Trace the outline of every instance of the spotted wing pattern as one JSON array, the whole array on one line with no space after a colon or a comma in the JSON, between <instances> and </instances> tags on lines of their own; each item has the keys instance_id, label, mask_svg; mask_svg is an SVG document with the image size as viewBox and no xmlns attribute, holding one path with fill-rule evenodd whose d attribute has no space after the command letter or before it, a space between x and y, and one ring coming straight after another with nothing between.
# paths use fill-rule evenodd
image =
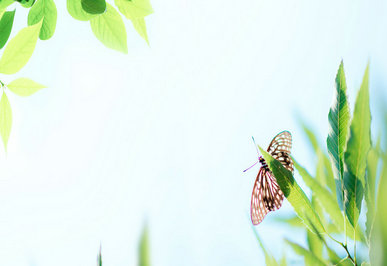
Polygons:
<instances>
[{"instance_id":1,"label":"spotted wing pattern","mask_svg":"<svg viewBox=\"0 0 387 266\"><path fill-rule=\"evenodd\" d=\"M281 207L284 196L270 170L266 169L268 168L261 167L258 173L254 186L252 194L251 203L251 219L253 224L257 225L262 222L262 221L268 212L276 210Z\"/></svg>"},{"instance_id":2,"label":"spotted wing pattern","mask_svg":"<svg viewBox=\"0 0 387 266\"><path fill-rule=\"evenodd\" d=\"M260 169L256 178L252 194L251 203L251 219L253 224L257 225L262 222L262 221L268 212L278 210L281 206L283 201L284 195L279 186L274 176L265 163L264 163ZM281 162L285 168L292 172L293 172L293 163L290 156L290 152L292 144L291 134L287 131L283 131L274 137L267 150L273 157Z\"/></svg>"},{"instance_id":3,"label":"spotted wing pattern","mask_svg":"<svg viewBox=\"0 0 387 266\"><path fill-rule=\"evenodd\" d=\"M274 158L281 162L285 168L293 173L294 172L294 168L292 160L290 156L291 149L292 145L292 137L289 131L282 131L274 137L269 146L267 150L273 157Z\"/></svg>"}]
</instances>

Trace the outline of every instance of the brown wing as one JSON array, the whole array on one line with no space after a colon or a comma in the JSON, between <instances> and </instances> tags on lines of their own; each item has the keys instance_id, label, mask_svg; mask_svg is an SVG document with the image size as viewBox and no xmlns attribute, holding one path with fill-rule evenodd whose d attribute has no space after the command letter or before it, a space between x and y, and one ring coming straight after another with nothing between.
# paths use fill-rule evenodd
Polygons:
<instances>
[{"instance_id":1,"label":"brown wing","mask_svg":"<svg viewBox=\"0 0 387 266\"><path fill-rule=\"evenodd\" d=\"M253 224L257 225L262 222L262 221L268 212L276 210L280 208L283 201L284 195L271 172L265 168L261 167L256 178L252 194L251 203L251 219Z\"/></svg>"},{"instance_id":2,"label":"brown wing","mask_svg":"<svg viewBox=\"0 0 387 266\"><path fill-rule=\"evenodd\" d=\"M267 150L273 157L282 163L284 167L293 173L294 171L293 163L291 158L290 155L292 144L292 137L290 132L286 131L282 131L274 137L269 146Z\"/></svg>"}]
</instances>

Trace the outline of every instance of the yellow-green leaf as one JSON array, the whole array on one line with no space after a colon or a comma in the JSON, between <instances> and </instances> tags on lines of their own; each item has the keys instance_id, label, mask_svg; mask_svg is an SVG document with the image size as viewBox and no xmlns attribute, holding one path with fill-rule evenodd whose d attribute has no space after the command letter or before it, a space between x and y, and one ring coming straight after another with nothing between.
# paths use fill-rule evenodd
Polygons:
<instances>
[{"instance_id":1,"label":"yellow-green leaf","mask_svg":"<svg viewBox=\"0 0 387 266\"><path fill-rule=\"evenodd\" d=\"M0 73L7 74L13 74L19 71L23 67L24 67L32 55L37 41L42 23L42 21L36 24L22 29L18 33L14 38L10 40L6 47L0 60Z\"/></svg>"},{"instance_id":2,"label":"yellow-green leaf","mask_svg":"<svg viewBox=\"0 0 387 266\"><path fill-rule=\"evenodd\" d=\"M280 162L275 159L268 153L260 147L259 148L269 167L277 181L282 191L289 202L293 207L298 216L303 220L308 229L317 234L326 233L326 231L323 226L319 217L311 205L311 204L304 192L294 179L292 173L284 167Z\"/></svg>"},{"instance_id":3,"label":"yellow-green leaf","mask_svg":"<svg viewBox=\"0 0 387 266\"><path fill-rule=\"evenodd\" d=\"M127 38L125 26L123 21L120 15L111 5L107 4L106 12L90 20L91 27L94 34L103 44L109 48L117 50L127 54Z\"/></svg>"},{"instance_id":4,"label":"yellow-green leaf","mask_svg":"<svg viewBox=\"0 0 387 266\"><path fill-rule=\"evenodd\" d=\"M52 37L55 31L57 18L57 11L55 3L51 0L38 0L32 7L29 12L28 17L28 25L33 25L37 23L43 19L42 26L40 32L39 38L42 40L47 40Z\"/></svg>"},{"instance_id":5,"label":"yellow-green leaf","mask_svg":"<svg viewBox=\"0 0 387 266\"><path fill-rule=\"evenodd\" d=\"M67 9L70 15L74 18L81 21L87 21L91 19L96 16L95 14L91 14L83 10L81 3L81 0L67 0Z\"/></svg>"},{"instance_id":6,"label":"yellow-green leaf","mask_svg":"<svg viewBox=\"0 0 387 266\"><path fill-rule=\"evenodd\" d=\"M345 203L345 211L348 218L354 228L356 228L361 209L361 207L365 185L365 176L367 157L371 146L370 133L370 126L371 118L369 102L369 67L367 66L361 87L358 93L355 105L353 117L350 128L350 133L344 157L345 168L344 175Z\"/></svg>"},{"instance_id":7,"label":"yellow-green leaf","mask_svg":"<svg viewBox=\"0 0 387 266\"><path fill-rule=\"evenodd\" d=\"M3 142L5 150L7 150L7 145L11 130L12 124L12 112L10 104L7 97L5 93L3 92L0 102L0 132Z\"/></svg>"},{"instance_id":8,"label":"yellow-green leaf","mask_svg":"<svg viewBox=\"0 0 387 266\"><path fill-rule=\"evenodd\" d=\"M144 17L153 13L153 10L149 0L115 0L115 4L119 10L126 18L131 20L133 19L144 18Z\"/></svg>"},{"instance_id":9,"label":"yellow-green leaf","mask_svg":"<svg viewBox=\"0 0 387 266\"><path fill-rule=\"evenodd\" d=\"M139 245L139 266L150 266L150 258L149 243L148 228L145 224L145 226L142 233Z\"/></svg>"},{"instance_id":10,"label":"yellow-green leaf","mask_svg":"<svg viewBox=\"0 0 387 266\"><path fill-rule=\"evenodd\" d=\"M144 18L139 18L137 19L133 19L131 20L134 27L138 33L148 44L149 46L149 42L147 33L146 24Z\"/></svg>"},{"instance_id":11,"label":"yellow-green leaf","mask_svg":"<svg viewBox=\"0 0 387 266\"><path fill-rule=\"evenodd\" d=\"M11 91L20 96L29 96L33 94L43 88L45 88L45 86L27 78L18 78L7 85L7 88Z\"/></svg>"}]
</instances>

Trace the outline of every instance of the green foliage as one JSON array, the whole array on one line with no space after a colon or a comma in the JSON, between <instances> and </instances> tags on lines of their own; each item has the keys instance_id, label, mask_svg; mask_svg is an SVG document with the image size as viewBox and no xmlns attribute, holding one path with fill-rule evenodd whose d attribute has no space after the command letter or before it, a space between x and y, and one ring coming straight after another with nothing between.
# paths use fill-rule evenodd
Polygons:
<instances>
[{"instance_id":1,"label":"green foliage","mask_svg":"<svg viewBox=\"0 0 387 266\"><path fill-rule=\"evenodd\" d=\"M7 145L11 130L12 124L12 112L11 107L7 96L3 91L0 102L0 134L2 138L4 145L5 150L7 150Z\"/></svg>"},{"instance_id":2,"label":"green foliage","mask_svg":"<svg viewBox=\"0 0 387 266\"><path fill-rule=\"evenodd\" d=\"M26 27L19 32L7 45L0 60L0 73L7 74L13 74L19 71L28 61L32 55L37 41L42 23L41 21L34 25Z\"/></svg>"},{"instance_id":3,"label":"green foliage","mask_svg":"<svg viewBox=\"0 0 387 266\"><path fill-rule=\"evenodd\" d=\"M30 10L28 16L28 25L33 25L37 23L43 19L42 26L40 32L39 38L42 40L47 40L52 37L55 31L57 18L57 10L55 4L52 0L38 0L33 6Z\"/></svg>"},{"instance_id":4,"label":"green foliage","mask_svg":"<svg viewBox=\"0 0 387 266\"><path fill-rule=\"evenodd\" d=\"M102 259L101 246L97 257L97 266L102 266Z\"/></svg>"},{"instance_id":5,"label":"green foliage","mask_svg":"<svg viewBox=\"0 0 387 266\"><path fill-rule=\"evenodd\" d=\"M7 85L8 89L14 93L20 96L29 96L33 94L43 88L45 88L45 86L27 78L18 78Z\"/></svg>"},{"instance_id":6,"label":"green foliage","mask_svg":"<svg viewBox=\"0 0 387 266\"><path fill-rule=\"evenodd\" d=\"M67 0L67 9L70 15L74 18L81 21L87 21L91 19L96 16L95 14L91 14L85 11L82 7L81 0Z\"/></svg>"},{"instance_id":7,"label":"green foliage","mask_svg":"<svg viewBox=\"0 0 387 266\"><path fill-rule=\"evenodd\" d=\"M313 130L299 119L302 128L316 156L317 161L315 175L311 175L303 166L293 158L295 168L311 192L308 198L290 172L283 167L281 163L260 148L262 154L285 196L294 209L297 216L275 218L278 222L306 231L307 248L287 239L286 241L293 251L303 257L306 265L387 265L387 210L385 206L387 199L387 133L384 134L386 147L381 148L381 136L372 147L371 142L371 131L370 127L371 119L368 82L369 70L368 65L355 102L352 121L350 121L349 105L346 94L346 88L343 63L341 62L336 78L335 102L331 108L329 114L330 131L327 140L327 146L331 161L321 146ZM361 212L361 206L364 195L367 211L366 215ZM347 237L352 238L353 248L348 248ZM364 245L362 249L355 249L359 242ZM365 228L358 221L366 221ZM387 110L384 119L387 128ZM366 252L368 248L369 258L365 258ZM269 252L264 250L265 254Z\"/></svg>"},{"instance_id":8,"label":"green foliage","mask_svg":"<svg viewBox=\"0 0 387 266\"><path fill-rule=\"evenodd\" d=\"M149 44L148 36L147 35L146 26L144 18L149 15L153 13L153 10L149 1L150 0L115 0L115 3L120 12L128 19L131 20L134 27L141 37Z\"/></svg>"},{"instance_id":9,"label":"green foliage","mask_svg":"<svg viewBox=\"0 0 387 266\"><path fill-rule=\"evenodd\" d=\"M16 10L12 11L7 11L2 14L0 22L0 49L2 49L8 40L9 37L12 29L14 19L15 11Z\"/></svg>"},{"instance_id":10,"label":"green foliage","mask_svg":"<svg viewBox=\"0 0 387 266\"><path fill-rule=\"evenodd\" d=\"M151 265L150 260L149 241L149 235L148 228L149 227L145 226L142 233L139 245L139 266L149 266Z\"/></svg>"},{"instance_id":11,"label":"green foliage","mask_svg":"<svg viewBox=\"0 0 387 266\"><path fill-rule=\"evenodd\" d=\"M106 46L113 49L126 53L128 52L127 45L127 37L124 23L120 15L111 5L107 4L106 12L90 20L90 24L93 32L98 39Z\"/></svg>"},{"instance_id":12,"label":"green foliage","mask_svg":"<svg viewBox=\"0 0 387 266\"><path fill-rule=\"evenodd\" d=\"M101 14L105 12L106 10L106 1L104 0L81 0L81 3L82 9L88 13L93 14Z\"/></svg>"},{"instance_id":13,"label":"green foliage","mask_svg":"<svg viewBox=\"0 0 387 266\"><path fill-rule=\"evenodd\" d=\"M320 265L322 266L327 264L326 262L318 258L314 253L295 243L289 240L286 240L287 244L289 244L296 253L304 257L305 263L307 263L307 265L316 265L316 266Z\"/></svg>"},{"instance_id":14,"label":"green foliage","mask_svg":"<svg viewBox=\"0 0 387 266\"><path fill-rule=\"evenodd\" d=\"M350 134L344 158L345 163L344 188L346 197L345 200L345 209L347 217L353 226L356 227L359 215L361 210L361 206L365 184L365 175L367 160L367 156L371 145L370 134L370 125L371 119L369 103L369 90L368 85L369 67L367 66L361 87L357 96L353 117L350 128Z\"/></svg>"},{"instance_id":15,"label":"green foliage","mask_svg":"<svg viewBox=\"0 0 387 266\"><path fill-rule=\"evenodd\" d=\"M347 140L350 117L349 107L346 94L347 88L345 78L343 62L341 62L336 77L336 93L335 100L329 112L329 116L330 131L327 140L328 151L331 157L335 171L334 172L337 187L336 188L337 196L341 207L343 202L344 196L343 191L344 157L344 153Z\"/></svg>"},{"instance_id":16,"label":"green foliage","mask_svg":"<svg viewBox=\"0 0 387 266\"><path fill-rule=\"evenodd\" d=\"M275 176L278 183L285 196L294 209L296 213L306 225L311 232L318 234L326 232L322 224L320 219L315 211L306 195L294 179L292 174L289 170L285 169L281 163L275 159L268 153L263 149L259 147L260 151L265 159L270 169Z\"/></svg>"},{"instance_id":17,"label":"green foliage","mask_svg":"<svg viewBox=\"0 0 387 266\"><path fill-rule=\"evenodd\" d=\"M48 40L54 35L57 21L57 9L54 0L0 0L0 49L5 48L0 59L0 74L14 74L21 70L27 63L31 57L35 48L38 38L42 40ZM91 28L96 37L107 47L124 53L128 53L126 28L121 16L112 5L107 4L105 0L67 0L67 9L70 15L74 18L81 21L90 21ZM149 44L145 21L144 17L154 12L149 1L150 0L116 0L115 4L126 18L130 19L134 27L140 36ZM15 37L9 40L13 25L16 10L10 11L5 11L13 2L18 2L24 8L29 8L28 17L28 26L20 30ZM45 87L44 86L27 78L22 78L12 82L7 86L9 90L20 96L28 96ZM8 133L3 132L3 141L5 148L9 137L10 128ZM5 83L0 80L1 88L6 89Z\"/></svg>"}]
</instances>

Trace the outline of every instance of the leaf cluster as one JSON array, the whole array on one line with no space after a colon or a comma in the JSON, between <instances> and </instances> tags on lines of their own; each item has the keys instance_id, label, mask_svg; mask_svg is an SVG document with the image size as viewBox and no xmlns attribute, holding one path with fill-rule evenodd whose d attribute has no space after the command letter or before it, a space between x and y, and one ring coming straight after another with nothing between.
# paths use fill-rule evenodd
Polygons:
<instances>
[{"instance_id":1,"label":"leaf cluster","mask_svg":"<svg viewBox=\"0 0 387 266\"><path fill-rule=\"evenodd\" d=\"M54 34L57 21L57 9L54 0L0 0L0 49L4 49L0 58L0 74L10 75L19 72L27 63L31 57L35 49L38 39L43 40L49 40ZM143 39L149 44L145 21L145 17L154 12L149 0L114 0L115 8L104 0L67 0L67 9L70 15L77 20L89 22L92 31L99 41L107 47L124 53L128 53L126 28L123 20L121 14L133 23L134 28ZM0 80L1 98L0 103L0 134L6 151L12 125L12 110L6 94L6 88L20 96L28 96L45 87L42 85L27 78L19 78L7 84L1 77ZM10 41L9 38L12 31L16 10L21 7L29 9L27 21L28 25L20 30ZM12 6L16 6L13 10L9 10Z\"/></svg>"},{"instance_id":2,"label":"leaf cluster","mask_svg":"<svg viewBox=\"0 0 387 266\"><path fill-rule=\"evenodd\" d=\"M308 196L298 184L291 172L284 168L280 162L274 159L271 155L260 148L262 154L268 164L285 196L294 209L296 216L277 219L281 223L287 224L293 227L305 228L307 247L288 239L286 242L294 252L302 257L306 265L387 265L387 229L383 225L387 224L387 208L383 208L383 203L387 202L387 196L384 192L387 187L387 156L382 149L380 136L374 144L371 140L371 117L369 97L369 67L366 68L360 88L357 95L352 116L349 108L343 62L341 62L335 80L335 98L328 115L329 125L329 131L326 142L327 152L319 143L315 134L305 123L301 122L302 127L317 159L316 171L312 175L297 161L293 158L296 170L312 193ZM261 240L257 237L266 257L267 265L277 265L281 263L272 258L268 258L268 252L264 247ZM387 143L387 134L385 134L385 143ZM362 211L365 204L366 212Z\"/></svg>"}]
</instances>

